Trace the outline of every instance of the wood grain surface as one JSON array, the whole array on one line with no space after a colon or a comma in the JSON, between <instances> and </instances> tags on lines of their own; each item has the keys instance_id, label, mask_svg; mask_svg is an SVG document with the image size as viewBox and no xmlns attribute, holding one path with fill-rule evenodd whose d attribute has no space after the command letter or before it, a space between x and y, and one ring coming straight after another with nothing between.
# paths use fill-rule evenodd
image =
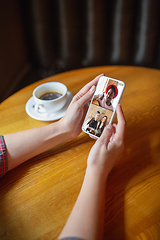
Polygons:
<instances>
[{"instance_id":1,"label":"wood grain surface","mask_svg":"<svg viewBox=\"0 0 160 240\"><path fill-rule=\"evenodd\" d=\"M49 81L59 81L65 84L70 92L76 94L83 86L97 75L104 72L106 76L119 79L125 82L126 86L121 102L127 123L125 142L125 149L117 164L110 174L106 188L106 201L105 220L104 239L111 240L151 239L160 240L160 71L153 69L125 66L106 66L82 69L66 72L45 79L35 83L21 90L4 101L0 105L0 134L4 134L23 130L45 125L50 123L35 120L29 117L25 111L25 104L32 95L33 89L40 84ZM60 145L30 160L9 172L0 180L0 239L3 240L48 240L57 238L65 223L72 209L80 190L85 173L87 156L94 142L87 134L81 133L77 139L71 141Z\"/></svg>"}]
</instances>

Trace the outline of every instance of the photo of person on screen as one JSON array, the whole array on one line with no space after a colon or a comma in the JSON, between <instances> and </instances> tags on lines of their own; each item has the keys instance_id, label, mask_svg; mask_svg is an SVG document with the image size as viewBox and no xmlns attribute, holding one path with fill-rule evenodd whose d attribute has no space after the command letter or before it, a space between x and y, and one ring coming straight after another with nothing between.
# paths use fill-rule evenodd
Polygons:
<instances>
[{"instance_id":1,"label":"photo of person on screen","mask_svg":"<svg viewBox=\"0 0 160 240\"><path fill-rule=\"evenodd\" d=\"M98 122L96 130L98 130L96 132L96 136L100 137L104 129L107 124L107 118L108 120L107 116L105 116L99 121Z\"/></svg>"},{"instance_id":2,"label":"photo of person on screen","mask_svg":"<svg viewBox=\"0 0 160 240\"><path fill-rule=\"evenodd\" d=\"M100 112L98 111L97 110L96 116L91 118L87 123L88 127L87 127L86 131L88 131L93 134L95 134L94 130L97 128L98 121L100 116Z\"/></svg>"},{"instance_id":3,"label":"photo of person on screen","mask_svg":"<svg viewBox=\"0 0 160 240\"><path fill-rule=\"evenodd\" d=\"M113 99L118 95L118 90L116 86L112 84L111 86L110 84L107 88L105 93L103 93L103 92L97 95L94 95L94 99L92 100L97 100L99 104L99 106L103 107L112 111L113 111L112 100Z\"/></svg>"}]
</instances>

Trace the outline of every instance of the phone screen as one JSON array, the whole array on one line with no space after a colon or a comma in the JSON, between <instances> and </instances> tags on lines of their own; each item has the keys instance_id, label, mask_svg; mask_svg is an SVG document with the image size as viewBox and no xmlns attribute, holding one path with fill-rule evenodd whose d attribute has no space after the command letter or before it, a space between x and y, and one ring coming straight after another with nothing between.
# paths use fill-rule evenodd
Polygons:
<instances>
[{"instance_id":1,"label":"phone screen","mask_svg":"<svg viewBox=\"0 0 160 240\"><path fill-rule=\"evenodd\" d=\"M123 92L125 85L126 84L122 81L108 77L105 76L101 76L99 80L96 87L96 90L91 101L90 105L85 118L84 122L82 126L82 130L87 133L93 135L98 138L99 137L100 137L106 125L111 124L112 121L115 113L116 107L119 102Z\"/></svg>"}]
</instances>

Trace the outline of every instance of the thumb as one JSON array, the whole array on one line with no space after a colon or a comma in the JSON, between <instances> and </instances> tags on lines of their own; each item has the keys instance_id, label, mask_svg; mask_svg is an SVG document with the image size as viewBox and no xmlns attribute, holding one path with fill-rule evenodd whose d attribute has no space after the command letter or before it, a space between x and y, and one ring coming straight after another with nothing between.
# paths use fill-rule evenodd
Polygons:
<instances>
[{"instance_id":1,"label":"thumb","mask_svg":"<svg viewBox=\"0 0 160 240\"><path fill-rule=\"evenodd\" d=\"M98 139L100 140L107 146L114 131L114 129L112 125L110 124L111 125L107 125L104 129L100 138Z\"/></svg>"},{"instance_id":2,"label":"thumb","mask_svg":"<svg viewBox=\"0 0 160 240\"><path fill-rule=\"evenodd\" d=\"M96 89L95 85L93 85L88 92L83 95L78 101L79 101L79 104L83 106L84 104L90 100L91 100L92 97L95 91L95 87Z\"/></svg>"}]
</instances>

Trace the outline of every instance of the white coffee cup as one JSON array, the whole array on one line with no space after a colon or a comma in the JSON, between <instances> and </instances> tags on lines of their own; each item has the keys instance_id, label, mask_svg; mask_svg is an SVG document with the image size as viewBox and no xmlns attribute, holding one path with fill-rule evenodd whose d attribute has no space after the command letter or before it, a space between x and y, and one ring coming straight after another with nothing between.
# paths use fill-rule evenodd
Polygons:
<instances>
[{"instance_id":1,"label":"white coffee cup","mask_svg":"<svg viewBox=\"0 0 160 240\"><path fill-rule=\"evenodd\" d=\"M39 113L44 113L55 112L63 108L66 102L67 98L67 88L63 83L57 82L47 82L36 87L33 92L33 95L35 103L35 110Z\"/></svg>"}]
</instances>

